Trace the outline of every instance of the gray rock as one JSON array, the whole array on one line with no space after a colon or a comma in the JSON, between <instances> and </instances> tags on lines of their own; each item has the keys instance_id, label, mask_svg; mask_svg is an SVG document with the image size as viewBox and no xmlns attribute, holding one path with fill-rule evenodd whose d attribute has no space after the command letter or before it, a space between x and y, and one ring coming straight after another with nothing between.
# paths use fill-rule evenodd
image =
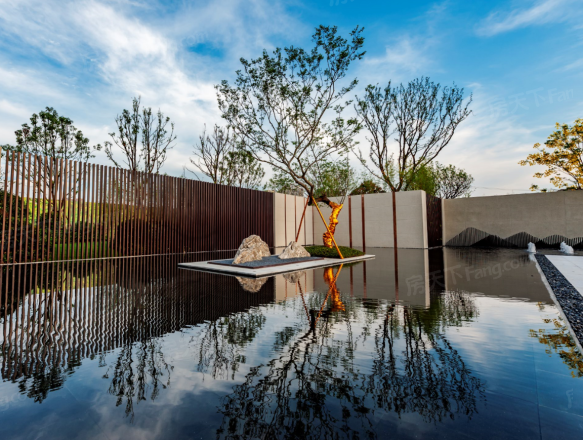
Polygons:
<instances>
[{"instance_id":1,"label":"gray rock","mask_svg":"<svg viewBox=\"0 0 583 440\"><path fill-rule=\"evenodd\" d=\"M298 272L287 273L283 274L284 279L286 279L288 283L295 284L305 275L305 271L296 271Z\"/></svg>"},{"instance_id":2,"label":"gray rock","mask_svg":"<svg viewBox=\"0 0 583 440\"><path fill-rule=\"evenodd\" d=\"M235 256L232 264L239 264L253 261L260 260L264 257L270 256L269 246L257 235L252 235L243 240Z\"/></svg>"},{"instance_id":3,"label":"gray rock","mask_svg":"<svg viewBox=\"0 0 583 440\"><path fill-rule=\"evenodd\" d=\"M262 287L267 281L268 277L260 278L248 278L236 277L240 284L243 289L248 292L252 293L256 293L260 291Z\"/></svg>"},{"instance_id":4,"label":"gray rock","mask_svg":"<svg viewBox=\"0 0 583 440\"><path fill-rule=\"evenodd\" d=\"M305 257L310 257L310 254L300 245L297 242L293 241L289 243L289 244L279 256L280 259L300 258Z\"/></svg>"}]
</instances>

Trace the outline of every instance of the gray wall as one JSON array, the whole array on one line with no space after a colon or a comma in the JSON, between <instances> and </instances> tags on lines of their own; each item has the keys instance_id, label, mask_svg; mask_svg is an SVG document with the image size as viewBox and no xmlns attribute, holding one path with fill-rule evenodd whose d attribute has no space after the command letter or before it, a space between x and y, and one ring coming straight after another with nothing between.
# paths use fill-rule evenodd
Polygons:
<instances>
[{"instance_id":1,"label":"gray wall","mask_svg":"<svg viewBox=\"0 0 583 440\"><path fill-rule=\"evenodd\" d=\"M555 235L563 236L572 239L583 236L583 191L562 191L551 193L538 193L514 195L462 198L443 201L443 243L447 245L449 241L468 228L474 228L489 234L505 238L524 232L541 239Z\"/></svg>"}]
</instances>

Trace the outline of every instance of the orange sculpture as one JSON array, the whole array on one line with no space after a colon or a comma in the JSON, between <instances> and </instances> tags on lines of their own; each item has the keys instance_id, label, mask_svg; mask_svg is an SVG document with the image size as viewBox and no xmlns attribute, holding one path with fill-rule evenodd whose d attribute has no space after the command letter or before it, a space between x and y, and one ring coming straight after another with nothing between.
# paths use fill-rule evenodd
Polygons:
<instances>
[{"instance_id":1,"label":"orange sculpture","mask_svg":"<svg viewBox=\"0 0 583 440\"><path fill-rule=\"evenodd\" d=\"M345 306L342 301L340 297L340 293L336 285L337 277L340 271L340 268L335 276L332 267L328 267L324 269L324 280L329 287L328 294L331 300L331 311L336 312L345 311Z\"/></svg>"},{"instance_id":2,"label":"orange sculpture","mask_svg":"<svg viewBox=\"0 0 583 440\"><path fill-rule=\"evenodd\" d=\"M343 207L343 204L337 204L329 200L328 205L332 208L332 212L329 218L329 223L328 230L323 235L323 241L325 246L330 249L334 247L334 243L333 236L335 232L336 225L338 224L338 217L339 213Z\"/></svg>"}]
</instances>

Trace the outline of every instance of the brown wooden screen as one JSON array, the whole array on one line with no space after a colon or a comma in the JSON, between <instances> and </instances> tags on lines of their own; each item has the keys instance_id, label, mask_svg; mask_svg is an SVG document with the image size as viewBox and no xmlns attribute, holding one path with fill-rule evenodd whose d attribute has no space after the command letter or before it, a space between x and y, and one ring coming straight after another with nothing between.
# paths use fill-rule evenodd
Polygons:
<instances>
[{"instance_id":1,"label":"brown wooden screen","mask_svg":"<svg viewBox=\"0 0 583 440\"><path fill-rule=\"evenodd\" d=\"M427 194L426 197L427 224L428 244L429 248L442 246L442 206L440 198Z\"/></svg>"},{"instance_id":2,"label":"brown wooden screen","mask_svg":"<svg viewBox=\"0 0 583 440\"><path fill-rule=\"evenodd\" d=\"M105 166L4 151L0 165L2 183L0 197L2 216L1 233L2 263L16 263L125 256L134 256L236 249L245 237L255 233L273 247L273 193L219 185L182 178L133 172Z\"/></svg>"}]
</instances>

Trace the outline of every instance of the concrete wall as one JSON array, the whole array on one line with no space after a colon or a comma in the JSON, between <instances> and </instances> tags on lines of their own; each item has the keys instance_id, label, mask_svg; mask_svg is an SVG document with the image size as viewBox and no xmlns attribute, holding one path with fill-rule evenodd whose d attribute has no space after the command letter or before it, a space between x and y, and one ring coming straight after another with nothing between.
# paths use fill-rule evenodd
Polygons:
<instances>
[{"instance_id":1,"label":"concrete wall","mask_svg":"<svg viewBox=\"0 0 583 440\"><path fill-rule=\"evenodd\" d=\"M274 203L274 231L275 247L284 247L288 245L290 241L295 240L295 236L300 223L306 199L302 197L280 194L276 193ZM313 244L312 227L312 211L309 206L306 210L306 215L298 241L301 245L309 244Z\"/></svg>"},{"instance_id":2,"label":"concrete wall","mask_svg":"<svg viewBox=\"0 0 583 440\"><path fill-rule=\"evenodd\" d=\"M356 247L393 247L393 220L392 195L388 193L347 197L338 218L339 222L335 234L338 245ZM396 193L397 229L398 248L427 249L426 194L422 190ZM326 230L316 208L312 207L312 216L314 223L314 235L316 244L322 244L322 236ZM320 208L327 222L332 211L329 207L325 206ZM363 216L365 228L363 232ZM364 216L362 207L364 202ZM332 198L335 202L339 200Z\"/></svg>"},{"instance_id":3,"label":"concrete wall","mask_svg":"<svg viewBox=\"0 0 583 440\"><path fill-rule=\"evenodd\" d=\"M452 199L443 201L443 243L445 244L468 228L473 228L505 239L513 235L525 232L542 240L547 237L557 235L572 239L583 236L583 191L562 191L551 193L539 193L512 195Z\"/></svg>"}]
</instances>

